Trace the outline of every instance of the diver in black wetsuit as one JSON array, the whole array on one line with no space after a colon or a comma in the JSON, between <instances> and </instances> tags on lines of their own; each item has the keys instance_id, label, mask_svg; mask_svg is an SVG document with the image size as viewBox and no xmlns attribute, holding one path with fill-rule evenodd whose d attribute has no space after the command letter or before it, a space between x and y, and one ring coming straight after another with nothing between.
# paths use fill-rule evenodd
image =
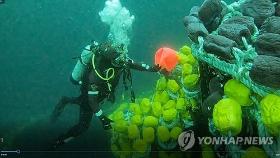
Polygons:
<instances>
[{"instance_id":1,"label":"diver in black wetsuit","mask_svg":"<svg viewBox=\"0 0 280 158\"><path fill-rule=\"evenodd\" d=\"M135 99L134 93L132 89L132 85L130 69L136 69L134 70L154 72L160 71L158 66L151 67L145 64L136 63L125 55L125 53L122 53L123 49L122 46L112 46L112 44L108 42L101 44L95 43L89 47L88 54L85 55L90 55L91 60L88 64L83 62L82 59L83 56L81 54L80 60L83 66L85 66L85 71L82 76L80 81L75 80L72 73L71 80L73 83L81 85L81 95L78 97L63 97L56 106L52 114L51 120L55 121L62 112L64 108L67 104L76 104L80 106L80 110L79 123L73 127L65 134L59 137L56 141L53 147L55 148L69 141L78 136L84 132L89 128L90 124L93 114L99 118L102 123L105 130L111 128L111 120L102 114L102 110L100 108L100 104L106 99L114 103L115 97L114 91L122 75L126 89L131 88L131 99L133 103Z\"/></svg>"}]
</instances>

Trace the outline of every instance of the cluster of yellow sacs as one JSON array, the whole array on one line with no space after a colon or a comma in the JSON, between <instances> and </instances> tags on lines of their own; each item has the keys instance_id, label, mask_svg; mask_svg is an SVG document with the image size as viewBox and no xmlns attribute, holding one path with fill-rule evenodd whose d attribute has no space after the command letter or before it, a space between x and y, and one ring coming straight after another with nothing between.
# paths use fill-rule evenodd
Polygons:
<instances>
[{"instance_id":1,"label":"cluster of yellow sacs","mask_svg":"<svg viewBox=\"0 0 280 158\"><path fill-rule=\"evenodd\" d=\"M198 65L196 60L193 56L191 52L191 48L187 46L183 46L180 50L178 55L179 59L179 63L182 69L182 73L183 81L184 85L188 88L190 88L194 87L197 83L199 79L199 77L197 65Z\"/></svg>"},{"instance_id":2,"label":"cluster of yellow sacs","mask_svg":"<svg viewBox=\"0 0 280 158\"><path fill-rule=\"evenodd\" d=\"M195 99L187 99L184 92L180 87L175 80L168 80L163 77L162 77L157 81L156 90L156 91L153 98L154 104L153 102L154 105L152 109L154 115L157 116L161 116L162 114L164 121L168 122L172 120L176 119L178 112L186 112L186 109L191 109L195 108L197 104ZM171 92L179 97L176 99L172 99L172 98L169 93L170 92Z\"/></svg>"},{"instance_id":3,"label":"cluster of yellow sacs","mask_svg":"<svg viewBox=\"0 0 280 158\"><path fill-rule=\"evenodd\" d=\"M182 133L182 128L180 124L176 124L175 126L170 129L164 126L160 125L159 120L162 116L165 121L172 121L172 118L175 119L177 115L177 110L170 107L170 110L164 110L160 102L152 102L147 98L143 98L140 102L140 104L134 103L127 104L123 104L109 117L114 121L113 128L113 134L115 139L113 139L111 148L116 157L130 157L134 154L136 154L140 157L147 153L151 144L158 143L154 140L158 140L162 142L177 141L178 136ZM167 105L168 104L172 104L176 105L176 102L168 101ZM126 117L128 110L130 115L128 119Z\"/></svg>"},{"instance_id":4,"label":"cluster of yellow sacs","mask_svg":"<svg viewBox=\"0 0 280 158\"><path fill-rule=\"evenodd\" d=\"M264 124L268 130L268 132L274 136L279 137L280 137L280 96L279 96L271 94L268 95L262 99L260 109L261 107L261 112L262 120Z\"/></svg>"},{"instance_id":5,"label":"cluster of yellow sacs","mask_svg":"<svg viewBox=\"0 0 280 158\"><path fill-rule=\"evenodd\" d=\"M151 144L157 144L158 142L167 143L177 141L178 136L180 135L183 129L180 119L191 119L188 109L194 109L196 106L196 99L186 99L184 91L175 80L171 80L161 77L156 84L156 90L152 97L137 99L136 103L125 103L120 105L118 109L111 114L110 117L114 122L113 127L113 135L111 148L116 157L145 157ZM187 46L183 46L178 54L180 63L177 67L181 67L181 74L177 77L184 78L184 85L188 88L194 87L197 83L199 79L199 75L193 72L198 72L195 66L197 63L191 53L191 49ZM177 98L171 97L171 93L177 96ZM167 124L172 124L172 127L164 126Z\"/></svg>"},{"instance_id":6,"label":"cluster of yellow sacs","mask_svg":"<svg viewBox=\"0 0 280 158\"><path fill-rule=\"evenodd\" d=\"M250 89L237 80L231 79L225 84L224 89L224 93L226 97L218 102L214 107L213 114L213 121L215 126L220 133L224 135L236 135L240 133L242 129L242 111L241 107L243 106L247 106L251 105L251 102L250 97L251 93Z\"/></svg>"},{"instance_id":7,"label":"cluster of yellow sacs","mask_svg":"<svg viewBox=\"0 0 280 158\"><path fill-rule=\"evenodd\" d=\"M267 154L260 148L254 146L250 146L252 147L249 147L241 157L242 158L268 158Z\"/></svg>"},{"instance_id":8,"label":"cluster of yellow sacs","mask_svg":"<svg viewBox=\"0 0 280 158\"><path fill-rule=\"evenodd\" d=\"M219 101L215 106L213 112L213 120L216 127L221 133L226 135L230 133L233 135L236 135L240 133L242 126L242 111L241 107L246 106L252 106L252 100L250 99L251 93L250 89L237 80L231 79L226 83L224 87L224 91L226 98ZM261 115L262 120L269 133L275 136L280 136L280 97L273 94L269 94L260 101L260 105Z\"/></svg>"},{"instance_id":9,"label":"cluster of yellow sacs","mask_svg":"<svg viewBox=\"0 0 280 158\"><path fill-rule=\"evenodd\" d=\"M241 158L268 158L268 157L264 150L258 147L252 146L250 146L250 148L249 146L241 156ZM202 148L202 158L214 158L216 157L214 152L211 146L207 145L204 145L203 143ZM238 151L237 153L239 154Z\"/></svg>"},{"instance_id":10,"label":"cluster of yellow sacs","mask_svg":"<svg viewBox=\"0 0 280 158\"><path fill-rule=\"evenodd\" d=\"M213 120L214 124L219 132L224 135L235 135L239 134L242 128L242 112L240 104L234 100L230 98L226 98L221 100L215 105L213 112Z\"/></svg>"}]
</instances>

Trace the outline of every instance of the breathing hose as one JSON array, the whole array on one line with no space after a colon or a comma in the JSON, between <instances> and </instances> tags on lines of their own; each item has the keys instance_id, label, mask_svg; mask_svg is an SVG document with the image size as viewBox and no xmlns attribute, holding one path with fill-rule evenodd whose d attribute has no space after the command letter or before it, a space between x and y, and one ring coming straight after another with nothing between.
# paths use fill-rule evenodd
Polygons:
<instances>
[{"instance_id":1,"label":"breathing hose","mask_svg":"<svg viewBox=\"0 0 280 158\"><path fill-rule=\"evenodd\" d=\"M92 65L94 70L98 77L100 77L102 80L107 81L107 84L110 91L111 91L111 85L108 81L114 77L115 76L115 72L114 68L108 68L106 71L106 77L101 76L101 75L97 70L95 66L95 56L93 53L92 61Z\"/></svg>"}]
</instances>

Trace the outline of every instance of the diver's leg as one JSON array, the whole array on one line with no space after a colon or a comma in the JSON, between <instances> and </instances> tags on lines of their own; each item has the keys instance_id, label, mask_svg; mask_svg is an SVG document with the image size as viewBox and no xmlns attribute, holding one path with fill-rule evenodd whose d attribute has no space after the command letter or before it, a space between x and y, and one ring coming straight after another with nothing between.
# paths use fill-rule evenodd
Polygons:
<instances>
[{"instance_id":1,"label":"diver's leg","mask_svg":"<svg viewBox=\"0 0 280 158\"><path fill-rule=\"evenodd\" d=\"M100 95L98 91L88 91L88 102L90 106L96 117L98 117L101 122L103 126L103 129L107 130L112 128L111 126L112 120L111 120L104 115L103 114L102 110L100 108L100 103L107 97L104 95Z\"/></svg>"},{"instance_id":2,"label":"diver's leg","mask_svg":"<svg viewBox=\"0 0 280 158\"><path fill-rule=\"evenodd\" d=\"M103 126L103 129L106 130L112 129L111 123L113 122L113 121L104 115L103 114L102 110L100 109L96 114L95 112L95 116L98 117L101 122Z\"/></svg>"},{"instance_id":3,"label":"diver's leg","mask_svg":"<svg viewBox=\"0 0 280 158\"><path fill-rule=\"evenodd\" d=\"M63 96L55 107L55 108L52 113L51 118L51 122L55 122L61 114L62 113L64 109L67 104L78 104L76 105L80 104L80 97L69 97Z\"/></svg>"},{"instance_id":4,"label":"diver's leg","mask_svg":"<svg viewBox=\"0 0 280 158\"><path fill-rule=\"evenodd\" d=\"M54 145L54 148L58 148L57 147L66 143L70 141L76 137L82 134L83 133L89 128L91 120L93 115L93 111L91 109L88 105L81 104L80 110L80 114L79 123L71 128L67 133L63 135L58 138Z\"/></svg>"}]
</instances>

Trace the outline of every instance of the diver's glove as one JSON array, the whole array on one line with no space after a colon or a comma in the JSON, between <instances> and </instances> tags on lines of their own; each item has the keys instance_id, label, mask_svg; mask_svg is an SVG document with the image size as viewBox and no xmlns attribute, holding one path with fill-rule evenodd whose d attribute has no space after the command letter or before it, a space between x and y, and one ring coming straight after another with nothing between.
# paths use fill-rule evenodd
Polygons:
<instances>
[{"instance_id":1,"label":"diver's glove","mask_svg":"<svg viewBox=\"0 0 280 158\"><path fill-rule=\"evenodd\" d=\"M65 141L64 143L63 139L58 138L51 146L51 147L48 148L48 151L55 151L61 146L65 144Z\"/></svg>"},{"instance_id":2,"label":"diver's glove","mask_svg":"<svg viewBox=\"0 0 280 158\"><path fill-rule=\"evenodd\" d=\"M112 129L111 123L114 122L112 120L103 115L99 117L98 117L102 123L103 125L103 129L106 130Z\"/></svg>"},{"instance_id":3,"label":"diver's glove","mask_svg":"<svg viewBox=\"0 0 280 158\"><path fill-rule=\"evenodd\" d=\"M57 150L57 148L65 144L65 142L61 140L57 140L54 144L53 143L52 150Z\"/></svg>"},{"instance_id":4,"label":"diver's glove","mask_svg":"<svg viewBox=\"0 0 280 158\"><path fill-rule=\"evenodd\" d=\"M161 69L162 68L158 65L155 65L150 69L154 72L159 72Z\"/></svg>"},{"instance_id":5,"label":"diver's glove","mask_svg":"<svg viewBox=\"0 0 280 158\"><path fill-rule=\"evenodd\" d=\"M168 76L170 74L166 69L161 67L158 65L154 65L152 68L153 71L156 72L157 72L165 76Z\"/></svg>"}]
</instances>

